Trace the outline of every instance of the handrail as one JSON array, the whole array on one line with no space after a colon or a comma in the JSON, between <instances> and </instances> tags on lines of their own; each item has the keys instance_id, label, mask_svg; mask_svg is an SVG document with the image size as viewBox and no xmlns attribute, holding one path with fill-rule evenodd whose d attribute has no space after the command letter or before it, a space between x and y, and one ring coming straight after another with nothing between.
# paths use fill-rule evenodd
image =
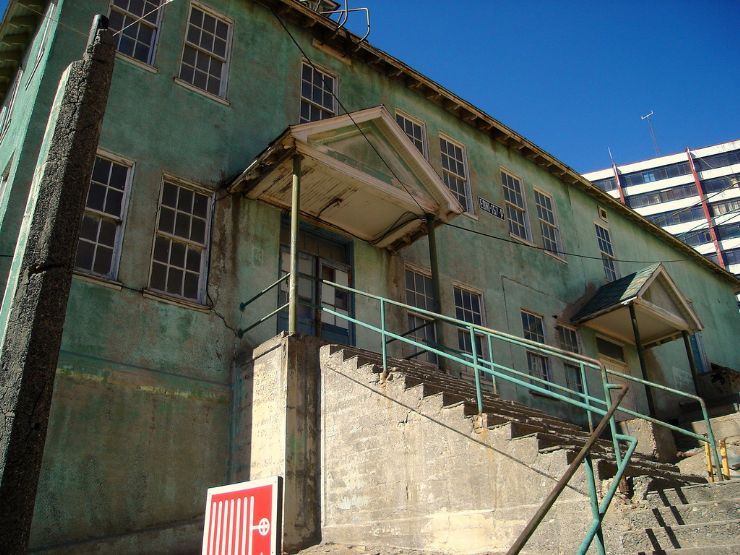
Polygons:
<instances>
[{"instance_id":1,"label":"handrail","mask_svg":"<svg viewBox=\"0 0 740 555\"><path fill-rule=\"evenodd\" d=\"M260 291L248 300L239 305L241 312L244 312L245 308L255 301L290 277L290 273L286 273L276 281ZM256 327L276 314L289 307L289 302L286 303L262 317L254 323L245 328L239 328L237 331L237 336L241 339L247 332Z\"/></svg>"},{"instance_id":2,"label":"handrail","mask_svg":"<svg viewBox=\"0 0 740 555\"><path fill-rule=\"evenodd\" d=\"M628 386L618 385L621 390L615 402L609 410L602 418L594 431L590 434L588 439L551 492L546 498L508 551L506 555L515 555L519 553L564 489L605 429L609 421L628 392ZM612 482L616 488L626 467L626 459L618 470ZM583 540L587 549L598 529L594 528ZM594 516L600 523L602 514L599 508Z\"/></svg>"},{"instance_id":3,"label":"handrail","mask_svg":"<svg viewBox=\"0 0 740 555\"><path fill-rule=\"evenodd\" d=\"M600 372L604 389L604 396L607 400L609 396L607 385L610 383L607 376L614 376L698 401L700 405L704 421L707 427L707 437L702 436L633 410L620 407L618 410L622 413L646 420L676 432L709 444L717 467L721 467L720 457L704 400L697 396L659 384L608 369L601 361L578 353L574 353L535 341L522 338L479 325L462 321L451 317L408 305L404 303L325 280L320 280L328 285L369 298L379 301L382 308L388 304L442 321L471 332L471 340L473 333L478 333L520 346L533 351L558 357L562 359ZM614 439L615 455L619 463L621 455ZM611 429L613 438L617 433L616 424L612 424ZM603 399L593 398L596 402L604 404ZM476 372L476 387L479 387L477 370ZM384 344L383 349L384 364L386 357ZM425 343L423 347L432 352ZM345 319L345 315L336 314Z\"/></svg>"}]
</instances>

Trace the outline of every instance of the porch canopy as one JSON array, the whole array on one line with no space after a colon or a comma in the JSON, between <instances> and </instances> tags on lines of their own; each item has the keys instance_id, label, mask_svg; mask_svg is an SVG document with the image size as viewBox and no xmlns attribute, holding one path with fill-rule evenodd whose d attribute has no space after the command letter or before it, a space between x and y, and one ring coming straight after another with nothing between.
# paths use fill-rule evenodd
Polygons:
<instances>
[{"instance_id":1,"label":"porch canopy","mask_svg":"<svg viewBox=\"0 0 740 555\"><path fill-rule=\"evenodd\" d=\"M687 300L681 293L662 264L655 264L602 286L586 304L570 319L573 323L582 324L620 340L644 348L649 348L701 330L703 326Z\"/></svg>"},{"instance_id":2,"label":"porch canopy","mask_svg":"<svg viewBox=\"0 0 740 555\"><path fill-rule=\"evenodd\" d=\"M427 220L430 215L438 223L446 222L464 211L459 203L420 151L410 140L383 106L380 106L318 121L291 126L268 146L230 186L230 192L239 192L281 208L290 208L295 155L300 155L300 211L302 217L327 224L381 248L397 249L427 233Z\"/></svg>"}]
</instances>

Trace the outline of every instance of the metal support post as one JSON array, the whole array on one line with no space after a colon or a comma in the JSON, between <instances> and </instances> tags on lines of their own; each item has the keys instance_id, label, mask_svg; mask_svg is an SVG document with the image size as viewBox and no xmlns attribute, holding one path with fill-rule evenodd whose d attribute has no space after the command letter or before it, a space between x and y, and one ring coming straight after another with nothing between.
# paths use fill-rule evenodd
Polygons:
<instances>
[{"instance_id":1,"label":"metal support post","mask_svg":"<svg viewBox=\"0 0 740 555\"><path fill-rule=\"evenodd\" d=\"M646 369L644 350L641 342L634 304L630 303L629 306L629 310L633 331L636 346L640 365L642 380L648 380ZM645 389L647 402L648 406L649 416L655 416L656 414L652 392L646 385Z\"/></svg>"},{"instance_id":2,"label":"metal support post","mask_svg":"<svg viewBox=\"0 0 740 555\"><path fill-rule=\"evenodd\" d=\"M426 218L431 276L432 282L432 290L434 297L433 313L441 314L441 293L435 229L434 222L435 218L433 214L426 214ZM434 321L435 339L438 344L442 344L442 322L436 318ZM438 358L440 368L444 368L444 358Z\"/></svg>"},{"instance_id":3,"label":"metal support post","mask_svg":"<svg viewBox=\"0 0 740 555\"><path fill-rule=\"evenodd\" d=\"M300 198L301 156L296 153L293 157L292 191L291 208L290 251L289 303L289 317L288 332L294 335L297 331L297 282L298 276L297 259L299 224Z\"/></svg>"},{"instance_id":4,"label":"metal support post","mask_svg":"<svg viewBox=\"0 0 740 555\"><path fill-rule=\"evenodd\" d=\"M688 332L684 330L682 333L684 344L688 359L691 373L696 393L699 394L697 383L697 370Z\"/></svg>"}]
</instances>

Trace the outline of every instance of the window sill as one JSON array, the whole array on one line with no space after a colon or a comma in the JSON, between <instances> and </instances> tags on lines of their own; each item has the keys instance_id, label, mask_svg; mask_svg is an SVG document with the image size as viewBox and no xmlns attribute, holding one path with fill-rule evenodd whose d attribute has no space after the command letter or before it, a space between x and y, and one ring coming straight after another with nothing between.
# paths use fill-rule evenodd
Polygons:
<instances>
[{"instance_id":1,"label":"window sill","mask_svg":"<svg viewBox=\"0 0 740 555\"><path fill-rule=\"evenodd\" d=\"M207 313L211 311L211 307L194 301L190 301L186 299L172 296L162 292L153 290L147 288L143 290L143 296L150 299L172 305L195 310L203 313Z\"/></svg>"},{"instance_id":2,"label":"window sill","mask_svg":"<svg viewBox=\"0 0 740 555\"><path fill-rule=\"evenodd\" d=\"M558 261L564 264L568 264L567 260L560 256L554 254L549 251L545 250L543 250L544 253Z\"/></svg>"},{"instance_id":3,"label":"window sill","mask_svg":"<svg viewBox=\"0 0 740 555\"><path fill-rule=\"evenodd\" d=\"M522 238L510 232L509 233L509 237L514 240L525 245L532 247L536 247L536 246L532 241L525 239Z\"/></svg>"},{"instance_id":4,"label":"window sill","mask_svg":"<svg viewBox=\"0 0 740 555\"><path fill-rule=\"evenodd\" d=\"M477 215L473 212L468 212L466 211L461 214L475 221L479 221L479 216Z\"/></svg>"},{"instance_id":5,"label":"window sill","mask_svg":"<svg viewBox=\"0 0 740 555\"><path fill-rule=\"evenodd\" d=\"M221 97L194 86L191 84L175 76L173 79L175 83L184 88L191 91L199 94L207 98L225 106L231 106L230 102L224 98Z\"/></svg>"},{"instance_id":6,"label":"window sill","mask_svg":"<svg viewBox=\"0 0 740 555\"><path fill-rule=\"evenodd\" d=\"M117 51L116 54L116 58L124 61L136 67L144 70L150 73L155 74L159 74L159 69L152 65L148 64L130 56Z\"/></svg>"},{"instance_id":7,"label":"window sill","mask_svg":"<svg viewBox=\"0 0 740 555\"><path fill-rule=\"evenodd\" d=\"M108 278L75 270L73 273L74 278L84 282L105 287L110 289L119 291L122 290L122 283L118 281Z\"/></svg>"}]
</instances>

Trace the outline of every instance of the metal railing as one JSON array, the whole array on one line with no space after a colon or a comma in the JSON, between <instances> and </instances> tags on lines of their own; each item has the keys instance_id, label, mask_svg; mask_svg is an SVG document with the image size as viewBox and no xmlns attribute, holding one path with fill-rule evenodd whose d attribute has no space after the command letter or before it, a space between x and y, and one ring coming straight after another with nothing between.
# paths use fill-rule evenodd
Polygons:
<instances>
[{"instance_id":1,"label":"metal railing","mask_svg":"<svg viewBox=\"0 0 740 555\"><path fill-rule=\"evenodd\" d=\"M593 521L577 553L585 554L595 537L597 553L605 554L601 529L601 523L637 444L636 437L619 433L614 415L616 411L646 420L706 443L710 446L719 469L720 461L704 401L697 396L607 369L601 361L589 357L466 322L322 279L321 283L357 295L378 301L380 327L323 306L321 310L379 334L383 368L388 369L388 343L395 340L423 349L440 357L473 369L478 413L484 412L481 384L481 373L511 383L586 411L594 443L608 423L610 428L617 471L608 490L599 504L592 464L585 448L582 459L589 487ZM705 437L619 405L629 386L609 383L609 375L693 399L700 403L708 433ZM579 391L542 379L495 362L493 344L494 340L522 347L527 350L559 358L578 367L584 391ZM386 314L388 305L420 314L451 325L470 334L471 352L461 355L436 345L431 345L404 334L395 333L386 327ZM596 370L600 375L604 399L589 394L586 369ZM486 342L488 356L478 352L478 338ZM599 425L594 431L593 414L603 417ZM612 403L611 390L622 389L616 401ZM620 440L628 443L626 451L622 454ZM555 391L567 391L567 396Z\"/></svg>"},{"instance_id":2,"label":"metal railing","mask_svg":"<svg viewBox=\"0 0 740 555\"><path fill-rule=\"evenodd\" d=\"M599 360L432 312L326 280L320 280L320 283L377 301L379 306L380 327L322 305L322 311L379 334L383 368L388 369L388 344L397 341L473 369L478 412L482 414L484 410L481 376L486 374L493 381L502 380L536 393L584 410L592 433L588 441L530 523L534 528L527 527L522 534L531 533L576 471L579 464L583 461L592 511L592 523L579 548L578 554L586 553L595 538L598 554L605 554L601 529L601 523L637 445L636 437L619 433L614 415L618 412L642 419L705 443L711 451L718 469L721 464L705 403L700 397L658 384L608 369ZM609 383L610 376L633 382L695 400L699 402L707 429L707 437L694 433L620 405L628 389L627 385ZM578 368L583 389L579 391L496 362L494 356L494 341L498 341L550 357L556 357ZM389 330L386 324L386 313L389 306L409 311L450 325L470 335L471 352L425 342L412 337L413 330L400 334ZM587 453L609 423L617 469L609 488L599 504L591 458ZM587 370L599 372L604 399L590 394ZM242 312L250 304L288 278L287 274L239 306ZM238 330L240 336L288 307L290 303L285 303L245 329ZM517 553L526 541L525 537L519 546L519 539L508 553ZM478 339L485 342L487 353L478 352ZM611 391L622 390L615 401L611 399ZM593 421L594 414L602 418L594 430ZM622 452L620 442L627 442L626 451Z\"/></svg>"}]
</instances>

